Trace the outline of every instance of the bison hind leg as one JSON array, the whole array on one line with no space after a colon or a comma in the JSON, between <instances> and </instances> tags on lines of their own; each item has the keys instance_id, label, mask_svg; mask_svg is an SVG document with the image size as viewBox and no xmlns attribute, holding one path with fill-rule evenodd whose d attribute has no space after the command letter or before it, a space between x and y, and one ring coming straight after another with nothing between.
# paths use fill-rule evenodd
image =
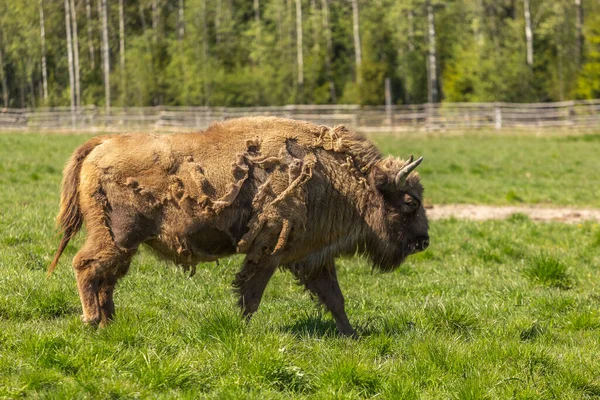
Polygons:
<instances>
[{"instance_id":1,"label":"bison hind leg","mask_svg":"<svg viewBox=\"0 0 600 400\"><path fill-rule=\"evenodd\" d=\"M116 266L116 269L109 269L102 277L99 281L98 297L100 310L100 321L99 325L102 327L107 325L113 319L115 311L113 296L115 287L119 279L126 275L130 267L131 259L135 252L135 250L127 252L112 263Z\"/></svg>"},{"instance_id":2,"label":"bison hind leg","mask_svg":"<svg viewBox=\"0 0 600 400\"><path fill-rule=\"evenodd\" d=\"M111 243L104 244L89 237L84 246L76 255L73 261L73 267L76 273L77 285L83 310L82 320L86 323L94 326L103 325L112 319L114 313L113 292L117 280L126 273L135 250L129 251L124 250Z\"/></svg>"}]
</instances>

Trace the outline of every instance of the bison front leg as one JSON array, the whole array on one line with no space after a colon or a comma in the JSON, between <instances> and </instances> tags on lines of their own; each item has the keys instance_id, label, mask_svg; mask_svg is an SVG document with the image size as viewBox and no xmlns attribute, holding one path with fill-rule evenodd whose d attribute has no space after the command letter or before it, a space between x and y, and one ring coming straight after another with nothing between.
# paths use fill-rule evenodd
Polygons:
<instances>
[{"instance_id":1,"label":"bison front leg","mask_svg":"<svg viewBox=\"0 0 600 400\"><path fill-rule=\"evenodd\" d=\"M256 262L251 261L246 257L242 268L237 274L233 284L236 291L239 295L238 305L241 307L243 316L247 319L258 309L266 286L276 269L279 263L278 258L271 257L267 257Z\"/></svg>"},{"instance_id":2,"label":"bison front leg","mask_svg":"<svg viewBox=\"0 0 600 400\"><path fill-rule=\"evenodd\" d=\"M335 268L334 259L328 261L319 268L310 268L310 266L296 265L292 270L301 283L324 304L331 313L335 320L339 333L345 336L357 336L349 321L345 309L345 301L338 282Z\"/></svg>"}]
</instances>

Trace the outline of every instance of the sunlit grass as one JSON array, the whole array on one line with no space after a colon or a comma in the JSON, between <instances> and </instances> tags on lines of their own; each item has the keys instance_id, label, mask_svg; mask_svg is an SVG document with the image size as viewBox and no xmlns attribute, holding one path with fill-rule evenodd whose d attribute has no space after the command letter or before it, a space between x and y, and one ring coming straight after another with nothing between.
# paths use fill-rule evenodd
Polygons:
<instances>
[{"instance_id":1,"label":"sunlit grass","mask_svg":"<svg viewBox=\"0 0 600 400\"><path fill-rule=\"evenodd\" d=\"M318 307L287 272L278 272L268 286L262 306L249 325L241 321L230 285L242 259L238 256L200 265L193 279L143 249L116 291L117 316L113 324L103 331L84 327L79 319L80 307L70 261L83 240L80 236L67 249L56 272L49 280L44 274L58 241L52 221L57 209L60 172L69 152L86 138L80 136L0 135L0 398L33 397L68 398L374 398L574 398L600 397L600 296L597 289L600 272L600 225L590 222L578 225L536 223L519 213L504 221L469 222L453 219L431 222L431 248L410 258L399 270L389 274L372 273L369 264L361 258L339 259L338 272L350 319L361 336L356 340L338 337L331 317ZM442 157L422 179L433 195L460 201L451 190L446 192L434 170L444 163ZM568 173L556 184L578 192L581 200L588 197L584 187L571 186ZM484 198L485 189L467 182L471 201ZM467 179L458 169L444 178L455 183ZM416 141L417 145L438 149L436 142ZM497 185L511 191L512 182L502 179ZM527 189L517 185L515 191L528 200ZM468 157L455 152L455 158L469 165ZM506 178L506 173L497 171L489 180ZM554 185L539 186L541 196ZM473 154L484 154L475 141ZM586 150L582 149L581 162L588 163ZM509 148L498 138L496 148ZM534 162L551 167L545 159Z\"/></svg>"},{"instance_id":2,"label":"sunlit grass","mask_svg":"<svg viewBox=\"0 0 600 400\"><path fill-rule=\"evenodd\" d=\"M570 276L567 272L567 267L561 260L546 253L539 253L530 258L527 262L527 266L524 270L525 275L533 281L552 286L564 289L568 289L571 285L571 280Z\"/></svg>"},{"instance_id":3,"label":"sunlit grass","mask_svg":"<svg viewBox=\"0 0 600 400\"><path fill-rule=\"evenodd\" d=\"M600 133L590 133L584 136L574 136L554 135L552 131L542 131L539 136L531 135L499 135L491 130L482 133L461 135L440 135L434 138L428 137L426 133L409 135L405 137L380 134L371 136L378 144L384 153L394 154L405 158L412 154L424 157L424 161L418 169L425 184L426 201L433 204L446 203L470 203L503 205L536 204L544 206L569 205L600 207Z\"/></svg>"}]
</instances>

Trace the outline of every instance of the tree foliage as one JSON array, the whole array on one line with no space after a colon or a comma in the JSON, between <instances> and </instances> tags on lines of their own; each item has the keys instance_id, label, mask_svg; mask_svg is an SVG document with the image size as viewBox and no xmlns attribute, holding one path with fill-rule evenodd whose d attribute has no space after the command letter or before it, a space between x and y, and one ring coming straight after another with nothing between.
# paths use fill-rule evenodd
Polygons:
<instances>
[{"instance_id":1,"label":"tree foliage","mask_svg":"<svg viewBox=\"0 0 600 400\"><path fill-rule=\"evenodd\" d=\"M600 1L583 0L583 51L578 55L577 5L574 0L531 0L534 60L533 66L527 65L523 0L359 0L362 63L359 71L355 65L351 0L328 0L332 48L329 54L323 0L302 0L304 79L302 87L298 85L296 14L294 0L261 0L258 19L251 0L184 0L184 37L179 36L179 0L124 0L124 13L126 69L123 81L119 63L119 17L117 0L108 0L111 104L118 106L180 105L238 106L275 105L294 103L333 103L384 104L384 79L391 78L393 103L421 103L427 101L427 4L434 4L438 79L442 101L497 101L530 102L600 97ZM3 61L0 76L6 78L8 107L64 106L70 104L64 6L57 0L0 0L0 49ZM91 20L86 17L86 0L75 0L79 38L82 104L105 104L101 48L101 23L96 0L91 0ZM44 7L49 96L43 101L39 6ZM87 35L88 27L92 28L92 40L95 62L92 66ZM335 100L330 85L326 56L330 58Z\"/></svg>"}]
</instances>

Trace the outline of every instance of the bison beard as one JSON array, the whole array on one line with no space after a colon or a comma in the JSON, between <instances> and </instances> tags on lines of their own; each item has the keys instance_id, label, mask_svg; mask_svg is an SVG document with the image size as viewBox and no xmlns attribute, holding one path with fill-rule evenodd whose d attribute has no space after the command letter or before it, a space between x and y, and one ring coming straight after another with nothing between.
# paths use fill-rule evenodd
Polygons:
<instances>
[{"instance_id":1,"label":"bison beard","mask_svg":"<svg viewBox=\"0 0 600 400\"><path fill-rule=\"evenodd\" d=\"M332 313L341 334L354 335L344 309L344 299L337 280L334 260L339 254L366 254L381 271L392 271L409 255L425 249L429 243L427 218L422 205L423 188L414 170L423 159L405 161L391 157L383 158L373 144L363 137L340 126L332 128L302 122L269 117L239 118L212 125L205 132L169 135L137 134L103 136L91 140L76 150L65 168L62 185L61 207L57 222L64 235L48 271L52 274L66 245L85 223L87 234L85 243L73 260L84 321L93 325L106 325L114 316L113 292L117 281L127 273L132 258L141 244L147 244L160 255L175 262L194 275L196 263L215 260L236 253L246 254L246 258L234 281L243 315L249 317L257 310L266 285L279 265L288 270Z\"/></svg>"}]
</instances>

